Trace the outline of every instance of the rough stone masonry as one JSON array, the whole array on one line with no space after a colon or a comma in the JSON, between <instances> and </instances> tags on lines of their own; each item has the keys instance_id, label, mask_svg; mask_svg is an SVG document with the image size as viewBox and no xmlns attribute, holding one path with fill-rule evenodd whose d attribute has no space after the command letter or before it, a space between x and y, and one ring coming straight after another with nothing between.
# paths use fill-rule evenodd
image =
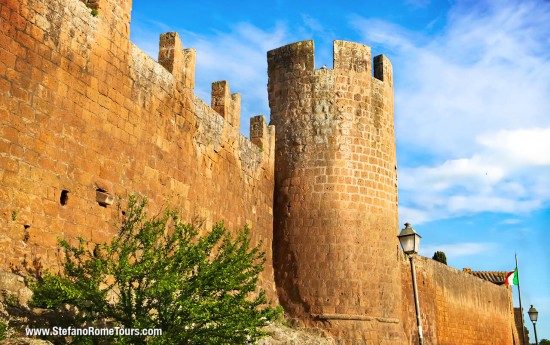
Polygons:
<instances>
[{"instance_id":1,"label":"rough stone masonry","mask_svg":"<svg viewBox=\"0 0 550 345\"><path fill-rule=\"evenodd\" d=\"M335 41L333 68L314 69L313 41L303 41L268 52L269 99L272 125L267 125L263 116L252 117L249 140L240 135L240 95L231 92L227 81L213 82L210 105L194 95L195 49L184 48L176 32L161 35L158 63L129 41L131 0L0 0L0 269L3 276L47 268L54 269L59 266L58 237L74 240L79 236L99 243L116 234L112 224L117 209L108 203L113 197L137 193L149 197L153 210L169 203L182 208L189 220L202 219L207 227L222 219L232 231L247 224L252 228L253 243L262 242L268 261L260 280L273 304L280 303L294 321L306 328L321 328L333 334L340 344L414 344L417 340L409 267L397 244L397 169L395 149L392 66L383 54L372 59L370 48L358 43ZM421 257L418 261L419 290L426 344L517 344L510 290ZM2 289L10 285L7 278L0 283ZM90 7L99 11L97 16L90 15Z\"/></svg>"}]
</instances>

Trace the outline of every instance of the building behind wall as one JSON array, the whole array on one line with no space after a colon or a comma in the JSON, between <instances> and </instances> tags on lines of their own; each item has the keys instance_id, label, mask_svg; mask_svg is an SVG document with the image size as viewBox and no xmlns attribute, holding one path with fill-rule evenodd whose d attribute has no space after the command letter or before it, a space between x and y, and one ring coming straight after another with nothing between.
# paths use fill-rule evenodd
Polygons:
<instances>
[{"instance_id":1,"label":"building behind wall","mask_svg":"<svg viewBox=\"0 0 550 345\"><path fill-rule=\"evenodd\" d=\"M303 41L268 52L269 98L273 128L261 116L252 118L250 140L240 135L240 95L231 93L227 81L213 82L210 106L194 95L195 50L183 47L177 33L161 35L158 63L129 41L131 0L88 0L99 16L92 16L86 4L77 0L0 0L0 242L0 270L21 272L58 266L57 236L71 240L79 236L97 242L108 240L117 231L112 225L115 209L97 198L135 193L149 197L153 210L169 202L183 209L189 221L198 217L208 226L222 219L231 230L250 224L254 243L262 242L268 258L260 283L274 304L280 302L303 327L322 327L335 336L341 344L415 344L416 328L408 263L397 245L397 177L393 120L393 79L390 61L382 55L372 59L370 47L340 40L334 43L334 68L314 69L313 41ZM421 257L418 261L419 290L426 344L517 344L510 290Z\"/></svg>"}]
</instances>

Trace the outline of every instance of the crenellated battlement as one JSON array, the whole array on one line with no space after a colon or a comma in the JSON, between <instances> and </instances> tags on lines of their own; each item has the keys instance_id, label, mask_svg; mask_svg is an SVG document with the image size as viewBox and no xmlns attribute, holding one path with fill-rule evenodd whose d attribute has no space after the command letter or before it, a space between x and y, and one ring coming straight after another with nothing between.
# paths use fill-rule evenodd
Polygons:
<instances>
[{"instance_id":1,"label":"crenellated battlement","mask_svg":"<svg viewBox=\"0 0 550 345\"><path fill-rule=\"evenodd\" d=\"M271 125L267 125L264 115L258 115L250 118L250 141L261 149L269 152L274 152L275 144L275 126ZM272 153L269 154L273 156Z\"/></svg>"},{"instance_id":2,"label":"crenellated battlement","mask_svg":"<svg viewBox=\"0 0 550 345\"><path fill-rule=\"evenodd\" d=\"M183 49L179 35L175 32L169 32L161 35L159 45L158 62L167 70L185 87L194 90L196 55L196 50L192 48L188 49Z\"/></svg>"},{"instance_id":3,"label":"crenellated battlement","mask_svg":"<svg viewBox=\"0 0 550 345\"><path fill-rule=\"evenodd\" d=\"M373 60L371 52L371 47L359 43L340 40L333 41L333 69L327 68L330 71L337 70L339 74L347 72L344 71L354 72L360 74L370 75L380 80L392 81L392 68L388 58L383 55L374 57L374 76L373 73ZM313 74L315 64L314 43L311 39L286 45L268 52L267 57L270 70L270 76L273 82L295 78L300 76Z\"/></svg>"},{"instance_id":4,"label":"crenellated battlement","mask_svg":"<svg viewBox=\"0 0 550 345\"><path fill-rule=\"evenodd\" d=\"M311 39L305 41L297 42L283 46L279 48L269 51L267 55L268 64L272 70L277 72L273 74L282 79L288 79L300 75L311 73L314 69L314 43Z\"/></svg>"},{"instance_id":5,"label":"crenellated battlement","mask_svg":"<svg viewBox=\"0 0 550 345\"><path fill-rule=\"evenodd\" d=\"M236 128L240 128L240 119L241 99L240 94L236 93L231 94L228 83L227 81L220 81L212 83L211 100L211 105L212 109L222 116L230 125Z\"/></svg>"},{"instance_id":6,"label":"crenellated battlement","mask_svg":"<svg viewBox=\"0 0 550 345\"><path fill-rule=\"evenodd\" d=\"M369 74L372 73L372 68L371 47L359 43L337 40L333 42L333 63L334 69L347 70L353 71L359 73L365 73Z\"/></svg>"},{"instance_id":7,"label":"crenellated battlement","mask_svg":"<svg viewBox=\"0 0 550 345\"><path fill-rule=\"evenodd\" d=\"M162 67L172 75L175 83L192 92L194 88L195 78L196 52L195 48L184 48L178 33L174 32L168 32L160 35L159 45L158 62ZM241 104L241 97L239 93L230 93L229 82L225 81L217 81L212 83L211 98L210 108L224 119L225 123L232 127L238 132L240 128ZM250 140L262 149L270 143L269 134L267 130L261 133L265 136L261 141L257 135L253 141L251 136ZM262 121L265 123L265 119L261 116L262 120L258 117L251 118L250 133L258 133L257 129L252 128Z\"/></svg>"},{"instance_id":8,"label":"crenellated battlement","mask_svg":"<svg viewBox=\"0 0 550 345\"><path fill-rule=\"evenodd\" d=\"M391 62L385 55L379 55L374 58L374 77L388 85L389 87L393 88L393 70Z\"/></svg>"},{"instance_id":9,"label":"crenellated battlement","mask_svg":"<svg viewBox=\"0 0 550 345\"><path fill-rule=\"evenodd\" d=\"M194 90L196 55L196 50L193 48L183 48L179 35L175 32L167 32L160 36L159 46L158 63L171 73L177 83L188 89ZM240 125L241 97L239 93L230 93L229 82L225 81L217 81L212 83L210 107L226 121L225 122L239 131ZM250 140L261 148L269 144L268 131L266 130L262 132L265 138L260 140L258 136L258 124L263 121L265 127L265 120L262 115L262 120L258 117L251 118L250 134L255 133L255 141L251 135Z\"/></svg>"}]
</instances>

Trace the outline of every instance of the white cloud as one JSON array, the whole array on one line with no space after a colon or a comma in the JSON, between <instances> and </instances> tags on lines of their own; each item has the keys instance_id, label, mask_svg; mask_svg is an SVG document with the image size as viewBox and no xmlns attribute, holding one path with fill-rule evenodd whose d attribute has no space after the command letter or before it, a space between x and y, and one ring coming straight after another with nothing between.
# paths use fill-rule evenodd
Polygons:
<instances>
[{"instance_id":1,"label":"white cloud","mask_svg":"<svg viewBox=\"0 0 550 345\"><path fill-rule=\"evenodd\" d=\"M481 133L517 128L550 127L550 97L550 80L549 47L550 27L546 21L550 14L550 3L537 1L485 3L477 3L458 1L448 15L446 26L436 37L430 37L410 32L396 24L374 19L354 19L353 24L362 34L366 43L381 45L392 58L396 87L396 131L399 144L426 150L439 157L472 155L476 150L475 138Z\"/></svg>"},{"instance_id":2,"label":"white cloud","mask_svg":"<svg viewBox=\"0 0 550 345\"><path fill-rule=\"evenodd\" d=\"M548 156L550 152L550 128L546 129L528 129L508 130L480 136L477 141L478 145L478 153L471 157L449 160L434 166L423 166L412 168L403 168L400 172L400 192L405 195L407 210L405 214L420 215L420 219L410 219L416 223L420 223L432 220L484 212L498 212L516 214L525 214L550 204L550 160Z\"/></svg>"},{"instance_id":3,"label":"white cloud","mask_svg":"<svg viewBox=\"0 0 550 345\"><path fill-rule=\"evenodd\" d=\"M507 225L513 225L522 223L522 221L521 219L513 218L507 218L509 219L504 219L504 220L500 222L500 224Z\"/></svg>"},{"instance_id":4,"label":"white cloud","mask_svg":"<svg viewBox=\"0 0 550 345\"><path fill-rule=\"evenodd\" d=\"M398 148L407 148L407 165L399 165L400 217L417 224L434 220L486 212L502 212L514 214L524 214L550 205L550 89L550 25L546 24L550 13L550 3L539 1L467 2L458 0L448 14L445 27L434 37L411 32L398 25L376 19L355 18L353 22L367 44L376 44L388 51L394 67L396 120L396 133Z\"/></svg>"},{"instance_id":5,"label":"white cloud","mask_svg":"<svg viewBox=\"0 0 550 345\"><path fill-rule=\"evenodd\" d=\"M477 191L481 189L488 188L503 179L504 173L502 167L492 165L486 162L479 156L475 156L469 159L462 159L448 160L439 166L431 167L404 168L400 173L400 186L405 189L413 188L417 186L425 186L437 191L444 191L459 186L469 191Z\"/></svg>"},{"instance_id":6,"label":"white cloud","mask_svg":"<svg viewBox=\"0 0 550 345\"><path fill-rule=\"evenodd\" d=\"M530 165L535 166L541 166L550 165L550 127L548 128L520 129L516 130L502 130L490 135L483 135L478 138L478 143L490 150L494 156L490 157L492 160L505 161L507 165L514 166Z\"/></svg>"},{"instance_id":7,"label":"white cloud","mask_svg":"<svg viewBox=\"0 0 550 345\"><path fill-rule=\"evenodd\" d=\"M473 256L481 254L486 254L490 252L494 251L498 249L498 245L494 243L480 243L467 242L463 243L442 244L428 245L424 245L421 248L421 254L428 257L432 257L436 251L443 251L445 254L448 260L466 256Z\"/></svg>"},{"instance_id":8,"label":"white cloud","mask_svg":"<svg viewBox=\"0 0 550 345\"><path fill-rule=\"evenodd\" d=\"M431 219L430 215L425 211L418 209L403 206L399 206L399 214L400 224L404 224L407 222L412 221L416 222L412 225L420 224L425 222Z\"/></svg>"}]
</instances>

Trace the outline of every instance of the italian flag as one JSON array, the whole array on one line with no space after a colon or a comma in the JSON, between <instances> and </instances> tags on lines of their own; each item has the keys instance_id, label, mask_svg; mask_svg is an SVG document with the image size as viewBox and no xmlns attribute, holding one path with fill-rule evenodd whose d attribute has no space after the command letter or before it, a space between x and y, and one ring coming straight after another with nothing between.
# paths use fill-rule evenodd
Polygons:
<instances>
[{"instance_id":1,"label":"italian flag","mask_svg":"<svg viewBox=\"0 0 550 345\"><path fill-rule=\"evenodd\" d=\"M517 268L513 271L508 273L505 279L504 284L509 286L512 285L518 286L519 285L518 272Z\"/></svg>"}]
</instances>

